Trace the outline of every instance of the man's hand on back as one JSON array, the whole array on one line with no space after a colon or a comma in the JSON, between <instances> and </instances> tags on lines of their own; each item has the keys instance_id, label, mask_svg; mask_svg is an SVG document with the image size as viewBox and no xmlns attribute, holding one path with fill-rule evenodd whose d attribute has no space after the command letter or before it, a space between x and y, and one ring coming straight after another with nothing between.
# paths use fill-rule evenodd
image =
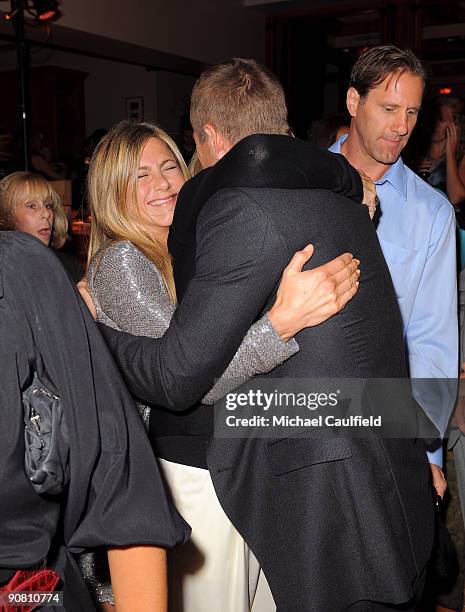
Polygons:
<instances>
[{"instance_id":1,"label":"man's hand on back","mask_svg":"<svg viewBox=\"0 0 465 612\"><path fill-rule=\"evenodd\" d=\"M302 267L313 256L313 246L309 245L296 253L284 271L275 303L268 314L271 323L283 340L287 341L297 333L306 327L313 327L325 321L340 311L357 292L359 284L358 280L360 272L358 268L360 262L349 253L345 253L327 263L312 270L302 271Z\"/></svg>"}]
</instances>

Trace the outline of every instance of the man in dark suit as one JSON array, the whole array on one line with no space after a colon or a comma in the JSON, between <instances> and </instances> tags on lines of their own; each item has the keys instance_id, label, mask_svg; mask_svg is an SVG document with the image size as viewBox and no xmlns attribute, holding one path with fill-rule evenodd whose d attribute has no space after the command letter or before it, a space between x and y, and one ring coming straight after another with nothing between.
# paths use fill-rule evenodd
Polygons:
<instances>
[{"instance_id":1,"label":"man in dark suit","mask_svg":"<svg viewBox=\"0 0 465 612\"><path fill-rule=\"evenodd\" d=\"M233 60L212 68L202 75L193 90L191 116L198 153L203 166L215 165L189 182L180 194L170 237L180 304L165 335L161 339L137 338L101 327L134 395L179 411L198 401L227 366L251 323L272 305L281 273L293 252L311 242L316 246L310 265L316 267L343 251L352 252L362 261L360 291L340 314L297 335L300 352L270 374L274 381L300 377L407 378L400 316L389 273L366 208L336 193L311 189L311 170L305 157L312 149L288 136L287 113L282 89L274 77L251 60ZM267 577L279 611L326 612L388 609L413 610L433 541L433 510L425 446L420 439L343 438L335 432L323 438L317 428L304 437L290 436L269 440L253 437L233 439L215 437L209 447L208 464L220 503L256 555ZM416 410L409 398L394 398L407 410ZM376 413L376 400L367 407ZM395 401L388 403L395 417ZM248 136L252 134L278 134L274 136Z\"/></svg>"}]
</instances>

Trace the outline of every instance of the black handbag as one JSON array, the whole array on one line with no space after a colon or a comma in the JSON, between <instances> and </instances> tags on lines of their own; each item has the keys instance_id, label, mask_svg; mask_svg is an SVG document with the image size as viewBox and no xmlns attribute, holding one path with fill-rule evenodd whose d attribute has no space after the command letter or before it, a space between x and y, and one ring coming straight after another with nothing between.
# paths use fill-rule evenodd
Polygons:
<instances>
[{"instance_id":1,"label":"black handbag","mask_svg":"<svg viewBox=\"0 0 465 612\"><path fill-rule=\"evenodd\" d=\"M60 398L50 391L40 380L35 371L31 385L22 393L23 412L25 428L25 471L35 491L40 494L50 494L57 495L64 491L69 481L69 439Z\"/></svg>"}]
</instances>

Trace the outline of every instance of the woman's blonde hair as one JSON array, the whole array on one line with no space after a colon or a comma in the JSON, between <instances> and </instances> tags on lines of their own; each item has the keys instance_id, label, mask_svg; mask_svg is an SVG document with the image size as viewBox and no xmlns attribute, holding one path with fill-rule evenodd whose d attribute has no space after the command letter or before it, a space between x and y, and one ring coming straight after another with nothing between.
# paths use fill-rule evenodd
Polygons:
<instances>
[{"instance_id":1,"label":"woman's blonde hair","mask_svg":"<svg viewBox=\"0 0 465 612\"><path fill-rule=\"evenodd\" d=\"M39 199L52 202L54 214L54 221L52 229L52 234L50 246L56 249L62 248L66 240L68 228L68 221L59 196L52 186L45 178L38 174L22 171L17 171L7 176L0 181L0 229L7 230L12 230L16 229L15 225L14 212L16 208L25 197Z\"/></svg>"},{"instance_id":2,"label":"woman's blonde hair","mask_svg":"<svg viewBox=\"0 0 465 612\"><path fill-rule=\"evenodd\" d=\"M188 167L188 168L190 176L193 177L197 175L203 168L196 151L189 162Z\"/></svg>"},{"instance_id":3,"label":"woman's blonde hair","mask_svg":"<svg viewBox=\"0 0 465 612\"><path fill-rule=\"evenodd\" d=\"M142 227L128 205L127 194L132 193L133 201L136 202L137 175L142 151L149 138L157 138L165 143L174 155L185 179L189 178L188 170L182 156L173 140L164 131L154 124L144 122L122 121L111 129L107 135L101 140L95 150L90 163L87 181L87 195L92 217L90 240L88 255L88 263L103 246L122 240L129 240L148 258L155 264L161 274L172 302L176 303L176 297L171 258L165 246Z\"/></svg>"}]
</instances>

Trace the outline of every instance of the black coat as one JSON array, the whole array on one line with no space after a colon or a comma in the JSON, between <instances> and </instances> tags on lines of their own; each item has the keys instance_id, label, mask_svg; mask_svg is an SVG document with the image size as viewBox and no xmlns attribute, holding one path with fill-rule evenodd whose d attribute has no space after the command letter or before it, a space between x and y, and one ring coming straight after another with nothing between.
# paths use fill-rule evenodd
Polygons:
<instances>
[{"instance_id":1,"label":"black coat","mask_svg":"<svg viewBox=\"0 0 465 612\"><path fill-rule=\"evenodd\" d=\"M134 394L174 409L182 409L200 398L229 362L251 323L271 304L283 269L294 252L312 241L316 250L308 266L315 267L348 250L361 260L361 284L356 296L337 317L297 335L300 352L269 375L274 379L292 377L403 378L407 375L400 315L390 276L366 207L335 194L299 184L300 189L277 189L275 172L261 174L258 187L250 176L241 184L230 183L249 167L250 149L266 150L267 137L260 136L240 142L218 165L189 182L178 203L172 241L176 270L188 271L180 281L186 289L167 333L159 340L135 338L109 330L106 335ZM280 611L336 612L362 599L398 604L413 598L413 584L429 559L433 538L433 508L425 446L421 441L368 439L315 439L311 433L307 438L289 437L276 440L213 438L207 460L221 505L254 551L265 572ZM287 138L287 162L292 176L302 174L302 144ZM189 207L197 213L195 247L188 235L180 219ZM402 407L415 413L416 405L408 398L399 398ZM271 168L280 168L280 159L273 150ZM267 180L274 188L266 188Z\"/></svg>"},{"instance_id":2,"label":"black coat","mask_svg":"<svg viewBox=\"0 0 465 612\"><path fill-rule=\"evenodd\" d=\"M189 528L167 499L158 469L140 417L102 338L65 271L53 252L31 236L17 232L0 232L0 369L1 375L0 454L0 568L11 570L33 567L46 558L48 567L56 569L62 577L66 611L86 612L95 609L72 556L88 547L151 544L169 547L186 540ZM21 393L29 384L34 370L51 385L51 391L61 398L69 439L70 483L65 493L57 496L38 495L27 480L24 467L24 429Z\"/></svg>"}]
</instances>

